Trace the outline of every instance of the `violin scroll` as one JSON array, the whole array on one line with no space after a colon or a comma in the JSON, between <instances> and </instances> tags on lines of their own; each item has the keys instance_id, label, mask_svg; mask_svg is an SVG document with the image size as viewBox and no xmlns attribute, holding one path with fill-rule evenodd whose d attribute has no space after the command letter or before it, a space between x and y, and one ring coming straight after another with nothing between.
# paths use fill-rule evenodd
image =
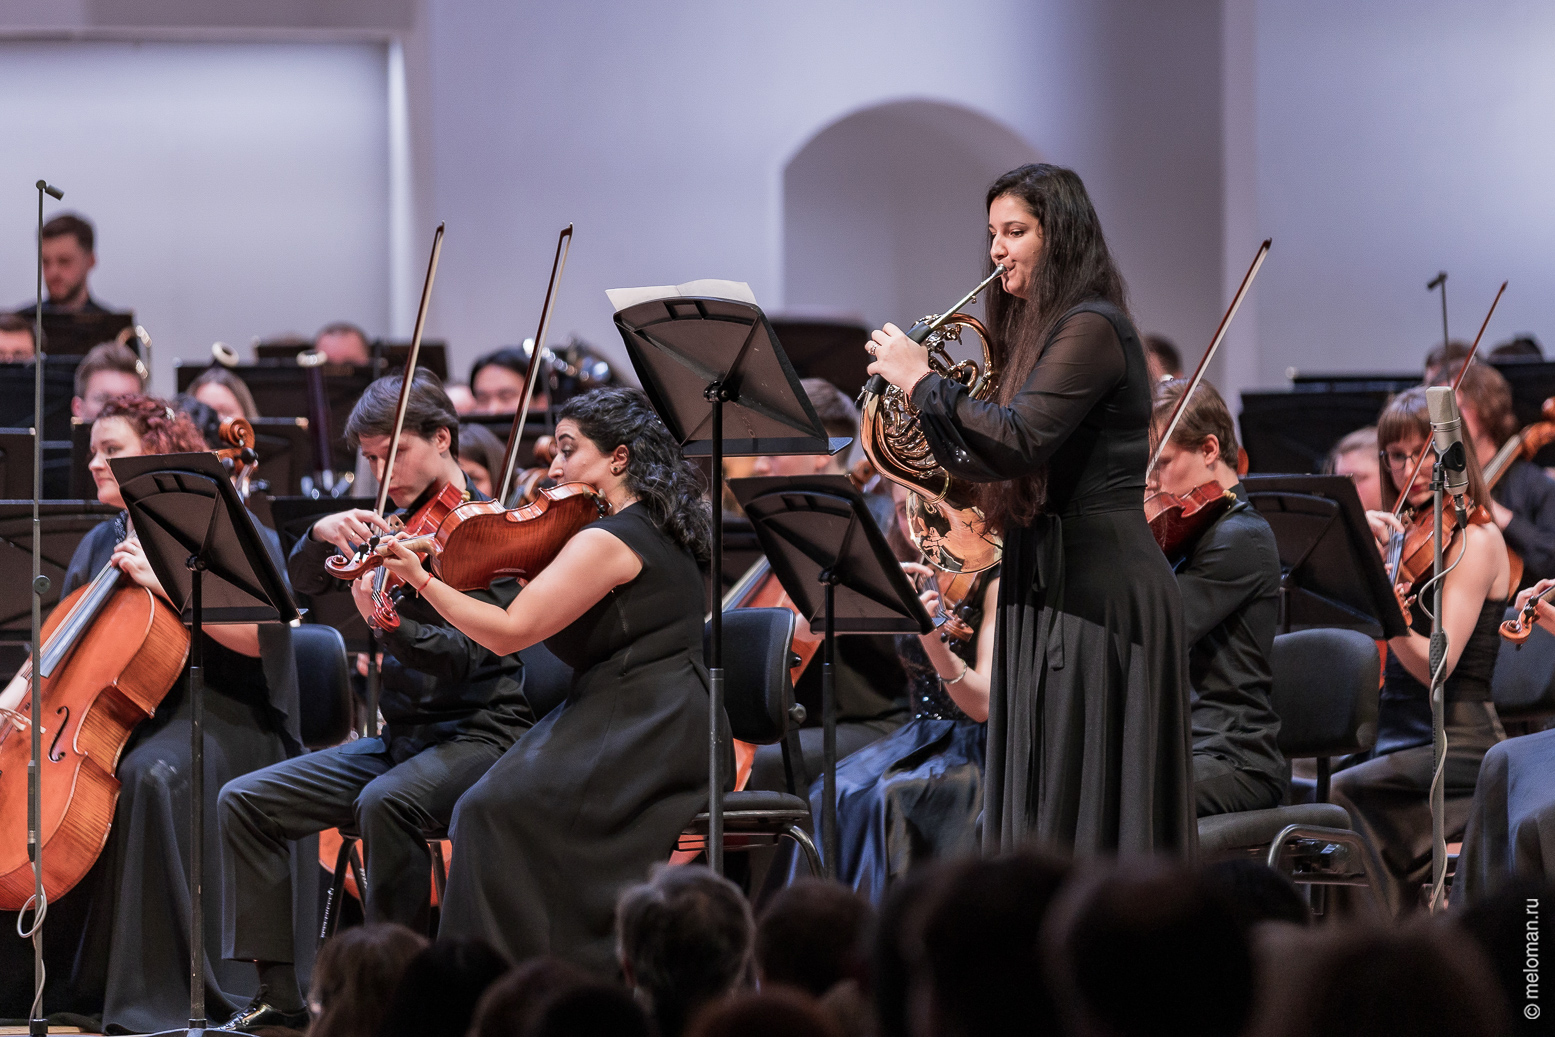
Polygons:
<instances>
[{"instance_id":1,"label":"violin scroll","mask_svg":"<svg viewBox=\"0 0 1555 1037\"><path fill-rule=\"evenodd\" d=\"M1507 620L1500 624L1499 631L1502 637L1512 643L1519 646L1528 640L1532 633L1536 620L1536 599L1533 599L1514 618Z\"/></svg>"}]
</instances>

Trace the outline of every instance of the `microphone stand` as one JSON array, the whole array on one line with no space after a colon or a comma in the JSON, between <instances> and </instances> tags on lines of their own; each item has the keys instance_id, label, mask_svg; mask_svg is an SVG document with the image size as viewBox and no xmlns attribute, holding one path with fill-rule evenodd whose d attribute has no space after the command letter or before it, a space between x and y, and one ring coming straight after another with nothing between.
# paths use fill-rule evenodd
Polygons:
<instances>
[{"instance_id":1,"label":"microphone stand","mask_svg":"<svg viewBox=\"0 0 1555 1037\"><path fill-rule=\"evenodd\" d=\"M1443 513L1445 490L1445 468L1440 458L1433 466L1432 484L1434 533L1433 537L1434 579L1432 621L1428 658L1431 675L1429 695L1432 723L1433 768L1429 794L1429 805L1432 828L1432 877L1428 911L1435 913L1441 910L1444 902L1447 858L1445 824L1445 792L1444 783L1447 742L1445 727L1445 670L1449 641L1443 625L1444 571ZM1466 523L1462 534L1467 537Z\"/></svg>"},{"instance_id":2,"label":"microphone stand","mask_svg":"<svg viewBox=\"0 0 1555 1037\"><path fill-rule=\"evenodd\" d=\"M44 890L41 839L42 682L42 603L51 583L41 572L42 443L44 420L44 383L45 355L42 324L43 282L42 241L44 194L61 201L64 193L41 179L35 184L38 192L38 217L36 299L34 319L34 401L32 538L31 678L30 701L30 757L28 765L28 852L34 874L34 893L30 902L33 912L33 925L24 931L21 921L26 909L18 914L17 931L22 938L33 940L35 995L29 1011L29 1035L47 1035L48 1025L42 1011L46 971L43 958L42 929L48 906Z\"/></svg>"}]
</instances>

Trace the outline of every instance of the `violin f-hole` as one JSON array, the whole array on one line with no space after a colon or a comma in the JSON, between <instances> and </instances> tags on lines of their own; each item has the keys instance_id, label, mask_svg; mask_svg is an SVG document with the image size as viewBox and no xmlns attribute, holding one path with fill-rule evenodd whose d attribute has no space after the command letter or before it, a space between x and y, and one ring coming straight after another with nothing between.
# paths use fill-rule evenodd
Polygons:
<instances>
[{"instance_id":1,"label":"violin f-hole","mask_svg":"<svg viewBox=\"0 0 1555 1037\"><path fill-rule=\"evenodd\" d=\"M68 727L70 716L70 707L66 705L61 705L55 715L63 715L48 753L48 759L52 762L59 762L64 759L64 755L58 752L59 742Z\"/></svg>"}]
</instances>

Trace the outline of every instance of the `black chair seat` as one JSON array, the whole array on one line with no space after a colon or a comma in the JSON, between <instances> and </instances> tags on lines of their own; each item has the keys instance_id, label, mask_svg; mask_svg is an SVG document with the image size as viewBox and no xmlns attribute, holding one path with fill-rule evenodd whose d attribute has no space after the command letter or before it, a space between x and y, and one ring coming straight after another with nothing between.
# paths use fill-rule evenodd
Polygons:
<instances>
[{"instance_id":1,"label":"black chair seat","mask_svg":"<svg viewBox=\"0 0 1555 1037\"><path fill-rule=\"evenodd\" d=\"M1344 807L1330 803L1292 805L1209 816L1199 819L1198 826L1201 855L1209 856L1252 847L1266 848L1289 825L1341 829L1348 829L1352 823Z\"/></svg>"},{"instance_id":2,"label":"black chair seat","mask_svg":"<svg viewBox=\"0 0 1555 1037\"><path fill-rule=\"evenodd\" d=\"M809 802L800 796L778 791L752 791L726 793L724 797L724 814L726 819L739 818L742 828L768 818L776 828L796 822L809 823L811 816ZM705 829L708 819L707 811L697 813L690 826L700 831Z\"/></svg>"}]
</instances>

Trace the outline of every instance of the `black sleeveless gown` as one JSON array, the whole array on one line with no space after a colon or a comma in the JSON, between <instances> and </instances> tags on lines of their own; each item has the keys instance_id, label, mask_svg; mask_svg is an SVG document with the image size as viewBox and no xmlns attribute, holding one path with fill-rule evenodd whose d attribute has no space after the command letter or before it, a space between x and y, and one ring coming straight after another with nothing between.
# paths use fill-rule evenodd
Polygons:
<instances>
[{"instance_id":1,"label":"black sleeveless gown","mask_svg":"<svg viewBox=\"0 0 1555 1037\"><path fill-rule=\"evenodd\" d=\"M1181 597L1172 569L1152 537L1143 509L1152 394L1142 347L1128 316L1102 300L1077 305L1061 318L1025 383L1007 407L973 400L958 383L931 374L915 387L914 399L935 458L953 474L977 482L997 482L1047 471L1047 503L1032 524L1006 531L987 740L984 845L994 853L1030 842L1080 854L1196 853L1197 835L1192 779L1188 671Z\"/></svg>"},{"instance_id":2,"label":"black sleeveless gown","mask_svg":"<svg viewBox=\"0 0 1555 1037\"><path fill-rule=\"evenodd\" d=\"M594 524L626 543L643 561L637 578L615 589L578 620L544 643L575 672L568 698L527 732L458 802L451 827L455 851L438 935L483 938L517 963L539 955L556 954L603 974L614 975L613 923L616 898L624 887L644 880L653 864L669 860L681 831L708 800L708 684L703 658L704 579L694 559L654 525L644 505L635 504ZM724 772L733 775L732 752Z\"/></svg>"}]
</instances>

